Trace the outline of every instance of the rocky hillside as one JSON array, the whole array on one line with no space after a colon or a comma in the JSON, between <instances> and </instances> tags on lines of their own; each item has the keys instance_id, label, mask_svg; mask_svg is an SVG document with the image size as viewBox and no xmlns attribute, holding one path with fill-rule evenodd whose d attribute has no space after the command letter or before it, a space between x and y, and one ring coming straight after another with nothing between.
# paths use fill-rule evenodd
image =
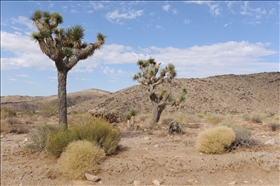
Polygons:
<instances>
[{"instance_id":1,"label":"rocky hillside","mask_svg":"<svg viewBox=\"0 0 280 186\"><path fill-rule=\"evenodd\" d=\"M28 110L30 111L37 110L40 104L56 104L57 102L57 95L52 95L54 96L34 96L36 97L28 96L1 96L1 107L7 107L11 108L16 111L24 111ZM85 90L73 93L69 93L67 96L67 103L69 107L84 102L88 100L92 100L101 98L101 97L110 95L111 93L109 92L97 89L87 89L89 90Z\"/></svg>"},{"instance_id":2,"label":"rocky hillside","mask_svg":"<svg viewBox=\"0 0 280 186\"><path fill-rule=\"evenodd\" d=\"M279 101L280 72L271 72L269 73L262 73L246 75L224 75L205 78L175 79L172 88L174 97L179 96L182 87L187 87L187 97L186 101L176 108L167 107L166 112L174 112L181 111L185 113L219 113L223 114L228 113L234 114L243 113L254 113L279 112ZM82 103L72 106L72 110L80 112L85 112L94 108L104 108L107 110L115 110L125 113L133 107L142 112L151 112L151 104L148 98L148 92L144 86L140 85L136 85L116 92L97 100L88 100Z\"/></svg>"},{"instance_id":3,"label":"rocky hillside","mask_svg":"<svg viewBox=\"0 0 280 186\"><path fill-rule=\"evenodd\" d=\"M173 80L172 93L174 98L180 95L182 86L187 88L187 97L186 101L176 108L167 107L165 112L176 112L180 111L186 113L219 113L224 114L229 113L233 114L244 113L254 113L279 112L280 78L280 73L276 72L264 73L245 75L228 75L214 76L206 78L182 78ZM136 85L113 93L95 89L91 89L68 94L68 101L69 111L86 112L91 109L102 108L109 111L114 110L123 113L135 107L138 111L146 113L151 112L151 104L148 98L148 92L144 86L140 85ZM5 106L10 107L18 111L27 110L33 110L38 108L38 104L43 103L53 103L57 101L57 96L41 97L17 96L6 96L1 98L1 107Z\"/></svg>"}]
</instances>

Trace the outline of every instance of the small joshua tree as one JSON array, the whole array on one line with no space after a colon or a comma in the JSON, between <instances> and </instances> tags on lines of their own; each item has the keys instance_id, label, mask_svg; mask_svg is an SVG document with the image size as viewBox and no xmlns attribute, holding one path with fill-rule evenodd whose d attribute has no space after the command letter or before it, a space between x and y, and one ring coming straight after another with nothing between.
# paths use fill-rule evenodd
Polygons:
<instances>
[{"instance_id":1,"label":"small joshua tree","mask_svg":"<svg viewBox=\"0 0 280 186\"><path fill-rule=\"evenodd\" d=\"M130 130L134 130L134 118L137 114L137 110L133 108L126 114L127 124L127 128Z\"/></svg>"},{"instance_id":2,"label":"small joshua tree","mask_svg":"<svg viewBox=\"0 0 280 186\"><path fill-rule=\"evenodd\" d=\"M179 98L175 100L171 95L171 85L172 81L176 75L175 65L169 64L163 69L159 71L160 63L157 63L152 57L147 60L138 60L137 64L142 72L137 73L133 78L133 80L136 80L143 85L146 86L149 93L149 98L153 105L153 114L152 118L150 122L150 129L159 121L161 113L162 113L166 105L176 106L185 100L186 88L182 88L182 94ZM164 88L160 91L156 93L157 87L162 84ZM160 76L156 77L158 72Z\"/></svg>"},{"instance_id":3,"label":"small joshua tree","mask_svg":"<svg viewBox=\"0 0 280 186\"><path fill-rule=\"evenodd\" d=\"M66 91L67 75L70 70L81 60L87 59L88 57L93 55L94 51L101 48L105 41L105 36L100 33L97 34L97 42L88 44L82 41L84 34L84 29L79 25L74 26L65 30L62 28L58 28L58 25L63 22L63 18L61 14L54 12L50 14L49 12L43 12L39 10L36 10L31 17L31 19L39 31L32 33L31 38L39 43L40 48L42 52L48 56L55 64L57 69L58 75L58 89L59 111L59 123L67 125L67 106Z\"/></svg>"}]
</instances>

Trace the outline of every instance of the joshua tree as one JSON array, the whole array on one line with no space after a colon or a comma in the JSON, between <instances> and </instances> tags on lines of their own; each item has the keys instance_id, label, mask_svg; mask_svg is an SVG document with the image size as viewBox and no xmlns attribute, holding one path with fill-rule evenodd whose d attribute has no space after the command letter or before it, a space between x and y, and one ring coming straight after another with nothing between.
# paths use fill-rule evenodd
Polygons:
<instances>
[{"instance_id":1,"label":"joshua tree","mask_svg":"<svg viewBox=\"0 0 280 186\"><path fill-rule=\"evenodd\" d=\"M157 63L154 58L151 58L147 60L138 60L137 64L142 72L138 72L135 76L134 74L133 80L136 80L143 85L146 86L149 93L149 96L150 100L153 104L153 114L152 118L150 122L150 126L151 128L159 121L160 117L160 116L166 105L176 106L178 105L185 100L186 88L182 88L182 95L176 100L172 98L171 93L171 83L176 74L175 66L172 64L168 64L165 69L163 69L159 71L159 68L161 63ZM156 87L161 84L164 85L160 92L156 92ZM156 77L158 72L160 76Z\"/></svg>"},{"instance_id":2,"label":"joshua tree","mask_svg":"<svg viewBox=\"0 0 280 186\"><path fill-rule=\"evenodd\" d=\"M134 118L137 114L137 110L133 108L128 112L126 114L127 124L127 128L130 130L134 130Z\"/></svg>"},{"instance_id":3,"label":"joshua tree","mask_svg":"<svg viewBox=\"0 0 280 186\"><path fill-rule=\"evenodd\" d=\"M84 29L79 25L74 26L65 30L62 28L58 28L58 25L63 22L63 18L61 14L55 12L50 14L49 12L43 12L39 10L35 10L31 18L31 19L37 28L39 32L33 32L31 36L32 39L39 43L40 48L42 52L48 56L51 60L55 62L58 74L58 89L59 111L59 123L67 125L67 106L66 91L67 75L68 71L72 69L80 60L83 60L93 55L94 51L101 48L105 41L105 36L99 32L97 35L97 42L88 44L82 41L84 34Z\"/></svg>"}]
</instances>

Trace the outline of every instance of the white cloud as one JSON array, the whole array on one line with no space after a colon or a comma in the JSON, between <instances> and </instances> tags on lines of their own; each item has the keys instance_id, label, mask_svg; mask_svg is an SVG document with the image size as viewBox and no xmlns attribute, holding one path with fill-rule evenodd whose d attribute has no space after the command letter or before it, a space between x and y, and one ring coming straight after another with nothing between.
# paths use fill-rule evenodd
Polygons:
<instances>
[{"instance_id":1,"label":"white cloud","mask_svg":"<svg viewBox=\"0 0 280 186\"><path fill-rule=\"evenodd\" d=\"M247 1L242 5L241 6L241 10L240 14L243 15L255 16L258 19L262 17L262 15L266 15L266 10L259 7L260 8L255 8L255 9L250 7L249 4L249 2Z\"/></svg>"},{"instance_id":2,"label":"white cloud","mask_svg":"<svg viewBox=\"0 0 280 186\"><path fill-rule=\"evenodd\" d=\"M168 12L171 6L168 4L163 6L162 5L162 9L167 12Z\"/></svg>"},{"instance_id":3,"label":"white cloud","mask_svg":"<svg viewBox=\"0 0 280 186\"><path fill-rule=\"evenodd\" d=\"M23 77L26 78L30 76L26 74L19 74L15 76L19 77Z\"/></svg>"},{"instance_id":4,"label":"white cloud","mask_svg":"<svg viewBox=\"0 0 280 186\"><path fill-rule=\"evenodd\" d=\"M75 78L75 80L83 81L87 81L89 79L83 78Z\"/></svg>"},{"instance_id":5,"label":"white cloud","mask_svg":"<svg viewBox=\"0 0 280 186\"><path fill-rule=\"evenodd\" d=\"M159 25L158 25L155 25L157 26L155 27L159 29L163 27Z\"/></svg>"},{"instance_id":6,"label":"white cloud","mask_svg":"<svg viewBox=\"0 0 280 186\"><path fill-rule=\"evenodd\" d=\"M25 25L27 28L31 30L35 30L36 28L33 24L33 23L29 18L22 16L18 16L18 18L11 18L11 22L12 24L16 24ZM14 26L13 28L15 28Z\"/></svg>"},{"instance_id":7,"label":"white cloud","mask_svg":"<svg viewBox=\"0 0 280 186\"><path fill-rule=\"evenodd\" d=\"M103 73L106 74L114 74L114 71L116 70L109 68L107 65L104 69L104 67L101 67Z\"/></svg>"},{"instance_id":8,"label":"white cloud","mask_svg":"<svg viewBox=\"0 0 280 186\"><path fill-rule=\"evenodd\" d=\"M142 15L144 11L145 10L132 10L134 9L125 10L121 12L117 9L112 12L107 13L106 15L106 19L112 22L115 20L117 20L114 22L119 23L123 23L119 21L121 20L119 19L135 19L137 17Z\"/></svg>"},{"instance_id":9,"label":"white cloud","mask_svg":"<svg viewBox=\"0 0 280 186\"><path fill-rule=\"evenodd\" d=\"M17 79L15 78L9 78L9 81L17 81Z\"/></svg>"},{"instance_id":10,"label":"white cloud","mask_svg":"<svg viewBox=\"0 0 280 186\"><path fill-rule=\"evenodd\" d=\"M218 4L213 4L209 3L206 5L208 5L210 9L210 13L214 15L220 15L221 9Z\"/></svg>"},{"instance_id":11,"label":"white cloud","mask_svg":"<svg viewBox=\"0 0 280 186\"><path fill-rule=\"evenodd\" d=\"M124 75L129 74L127 72L121 69L120 69L116 72L119 74Z\"/></svg>"},{"instance_id":12,"label":"white cloud","mask_svg":"<svg viewBox=\"0 0 280 186\"><path fill-rule=\"evenodd\" d=\"M55 67L53 62L46 56L42 53L40 49L38 44L31 40L29 36L23 36L2 31L1 32L1 49L3 52L8 51L14 53L14 57L6 58L1 58L1 67L3 70L8 69L15 69L25 67L29 68L44 69L54 69ZM22 41L20 42L17 41Z\"/></svg>"},{"instance_id":13,"label":"white cloud","mask_svg":"<svg viewBox=\"0 0 280 186\"><path fill-rule=\"evenodd\" d=\"M270 10L268 15L274 15L275 13L275 8L273 8Z\"/></svg>"},{"instance_id":14,"label":"white cloud","mask_svg":"<svg viewBox=\"0 0 280 186\"><path fill-rule=\"evenodd\" d=\"M235 40L222 43L218 43L210 45L199 46L195 46L188 48L176 48L172 47L160 48L155 46L144 48L139 48L135 49L131 47L115 44L104 45L100 50L95 51L93 56L85 60L80 61L70 72L72 73L79 72L92 72L94 68L100 67L103 72L109 74L121 74L123 70L117 70L110 68L109 64L135 64L138 59L145 59L152 57L163 64L163 66L169 63L174 63L178 72L178 77L205 77L210 75L239 73L251 73L267 71L279 71L279 66L278 61L273 61L267 62L266 58L268 58L272 55L276 55L278 51L267 49L270 43L250 43L246 41L236 42ZM2 49L4 53L7 50L14 53L15 56L10 58L1 58L1 65L3 70L6 70L25 67L35 69L51 69L56 70L54 63L40 51L39 46L32 41L28 37L11 34L1 31ZM100 66L105 64L105 67ZM18 42L20 40L23 42Z\"/></svg>"},{"instance_id":15,"label":"white cloud","mask_svg":"<svg viewBox=\"0 0 280 186\"><path fill-rule=\"evenodd\" d=\"M73 13L78 13L80 12L75 9L71 9L70 12Z\"/></svg>"},{"instance_id":16,"label":"white cloud","mask_svg":"<svg viewBox=\"0 0 280 186\"><path fill-rule=\"evenodd\" d=\"M184 22L184 24L190 24L192 22L188 19L186 19L182 22Z\"/></svg>"},{"instance_id":17,"label":"white cloud","mask_svg":"<svg viewBox=\"0 0 280 186\"><path fill-rule=\"evenodd\" d=\"M103 9L104 8L103 4L94 2L90 2L90 3L94 9L95 10Z\"/></svg>"},{"instance_id":18,"label":"white cloud","mask_svg":"<svg viewBox=\"0 0 280 186\"><path fill-rule=\"evenodd\" d=\"M223 28L224 27L226 27L230 25L231 24L233 23L231 22L224 24Z\"/></svg>"},{"instance_id":19,"label":"white cloud","mask_svg":"<svg viewBox=\"0 0 280 186\"><path fill-rule=\"evenodd\" d=\"M218 5L220 4L213 4L213 2L209 1L201 1L197 0L199 1L185 1L185 3L189 4L191 3L201 5L206 5L210 8L209 12L212 14L217 16L221 14L222 8Z\"/></svg>"},{"instance_id":20,"label":"white cloud","mask_svg":"<svg viewBox=\"0 0 280 186\"><path fill-rule=\"evenodd\" d=\"M175 13L175 15L179 13L180 12L176 9L173 9L172 11L174 15Z\"/></svg>"}]
</instances>

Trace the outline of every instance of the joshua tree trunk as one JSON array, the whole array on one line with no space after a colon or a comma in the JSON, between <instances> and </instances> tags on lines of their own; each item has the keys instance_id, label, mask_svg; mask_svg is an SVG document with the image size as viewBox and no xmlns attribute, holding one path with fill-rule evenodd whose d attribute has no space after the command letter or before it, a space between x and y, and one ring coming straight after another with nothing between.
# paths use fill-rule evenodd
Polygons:
<instances>
[{"instance_id":1,"label":"joshua tree trunk","mask_svg":"<svg viewBox=\"0 0 280 186\"><path fill-rule=\"evenodd\" d=\"M150 128L153 128L158 121L159 121L161 113L163 112L164 108L165 107L158 104L156 104L155 106L154 104L152 119L150 121Z\"/></svg>"},{"instance_id":2,"label":"joshua tree trunk","mask_svg":"<svg viewBox=\"0 0 280 186\"><path fill-rule=\"evenodd\" d=\"M67 128L67 100L66 96L67 94L66 90L67 78L67 71L58 71L58 94L59 108L59 112L62 112L59 115L59 122L60 124L64 124Z\"/></svg>"}]
</instances>

